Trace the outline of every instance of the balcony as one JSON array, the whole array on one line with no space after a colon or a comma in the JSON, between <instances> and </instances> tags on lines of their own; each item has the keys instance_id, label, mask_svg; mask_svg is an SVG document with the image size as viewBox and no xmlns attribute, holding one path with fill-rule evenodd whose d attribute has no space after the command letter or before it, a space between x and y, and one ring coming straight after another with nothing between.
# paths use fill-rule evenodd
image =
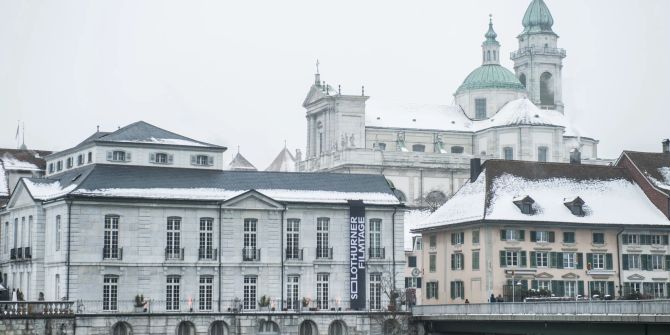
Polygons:
<instances>
[{"instance_id":1,"label":"balcony","mask_svg":"<svg viewBox=\"0 0 670 335\"><path fill-rule=\"evenodd\" d=\"M123 248L115 247L103 247L102 256L103 260L122 260L123 252Z\"/></svg>"},{"instance_id":2,"label":"balcony","mask_svg":"<svg viewBox=\"0 0 670 335\"><path fill-rule=\"evenodd\" d=\"M218 253L218 249L206 248L199 248L198 251L198 259L201 260L217 260Z\"/></svg>"},{"instance_id":3,"label":"balcony","mask_svg":"<svg viewBox=\"0 0 670 335\"><path fill-rule=\"evenodd\" d=\"M515 59L527 55L541 55L558 56L562 58L566 57L566 53L565 49L558 48L540 47L526 47L510 53L510 58Z\"/></svg>"},{"instance_id":4,"label":"balcony","mask_svg":"<svg viewBox=\"0 0 670 335\"><path fill-rule=\"evenodd\" d=\"M372 259L384 259L385 257L385 248L381 247L376 247L378 248L369 248L369 258Z\"/></svg>"},{"instance_id":5,"label":"balcony","mask_svg":"<svg viewBox=\"0 0 670 335\"><path fill-rule=\"evenodd\" d=\"M260 261L261 257L261 250L256 248L247 247L242 249L242 260L245 262L249 262Z\"/></svg>"},{"instance_id":6,"label":"balcony","mask_svg":"<svg viewBox=\"0 0 670 335\"><path fill-rule=\"evenodd\" d=\"M184 259L184 248L179 249L179 248L166 247L165 250L165 260L168 261L174 260L183 261Z\"/></svg>"},{"instance_id":7,"label":"balcony","mask_svg":"<svg viewBox=\"0 0 670 335\"><path fill-rule=\"evenodd\" d=\"M317 247L316 250L316 259L325 259L332 260L333 258L333 248L321 247L322 248Z\"/></svg>"},{"instance_id":8,"label":"balcony","mask_svg":"<svg viewBox=\"0 0 670 335\"><path fill-rule=\"evenodd\" d=\"M301 248L287 248L285 252L286 260L303 260L303 249Z\"/></svg>"},{"instance_id":9,"label":"balcony","mask_svg":"<svg viewBox=\"0 0 670 335\"><path fill-rule=\"evenodd\" d=\"M587 275L613 275L615 274L615 270L611 269L610 270L606 269L594 268L595 269L588 270L586 271Z\"/></svg>"},{"instance_id":10,"label":"balcony","mask_svg":"<svg viewBox=\"0 0 670 335\"><path fill-rule=\"evenodd\" d=\"M12 260L16 260L17 256L17 250L16 248L12 248L10 251L10 259Z\"/></svg>"}]
</instances>

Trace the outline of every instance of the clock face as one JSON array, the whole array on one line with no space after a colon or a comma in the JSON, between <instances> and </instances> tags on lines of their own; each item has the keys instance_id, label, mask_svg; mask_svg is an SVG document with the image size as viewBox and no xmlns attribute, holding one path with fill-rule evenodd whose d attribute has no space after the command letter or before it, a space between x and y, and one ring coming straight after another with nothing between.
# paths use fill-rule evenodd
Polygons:
<instances>
[{"instance_id":1,"label":"clock face","mask_svg":"<svg viewBox=\"0 0 670 335\"><path fill-rule=\"evenodd\" d=\"M419 276L421 271L418 268L414 268L411 273L413 277L417 277Z\"/></svg>"}]
</instances>

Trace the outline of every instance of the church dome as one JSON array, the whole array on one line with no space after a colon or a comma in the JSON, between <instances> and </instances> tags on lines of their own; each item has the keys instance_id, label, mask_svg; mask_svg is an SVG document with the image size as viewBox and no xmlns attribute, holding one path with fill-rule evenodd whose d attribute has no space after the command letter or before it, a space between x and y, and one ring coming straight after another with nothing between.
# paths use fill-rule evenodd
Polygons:
<instances>
[{"instance_id":1,"label":"church dome","mask_svg":"<svg viewBox=\"0 0 670 335\"><path fill-rule=\"evenodd\" d=\"M456 94L459 94L469 90L482 89L509 89L524 92L525 88L511 71L498 64L485 64L471 72L457 90Z\"/></svg>"},{"instance_id":2,"label":"church dome","mask_svg":"<svg viewBox=\"0 0 670 335\"><path fill-rule=\"evenodd\" d=\"M551 14L547 6L543 0L533 0L527 9L522 20L522 24L524 28L523 33L553 32L552 27L554 22Z\"/></svg>"}]
</instances>

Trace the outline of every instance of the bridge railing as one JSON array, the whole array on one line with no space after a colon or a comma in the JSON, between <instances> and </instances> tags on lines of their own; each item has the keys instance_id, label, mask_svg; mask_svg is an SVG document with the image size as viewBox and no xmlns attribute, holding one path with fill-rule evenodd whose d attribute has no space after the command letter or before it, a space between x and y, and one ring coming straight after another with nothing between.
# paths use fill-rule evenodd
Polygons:
<instances>
[{"instance_id":1,"label":"bridge railing","mask_svg":"<svg viewBox=\"0 0 670 335\"><path fill-rule=\"evenodd\" d=\"M412 311L414 316L463 315L508 315L517 314L540 315L647 315L670 314L670 300L646 300L644 301L583 301L561 302L541 302L507 303L465 304L430 305L413 306Z\"/></svg>"}]
</instances>

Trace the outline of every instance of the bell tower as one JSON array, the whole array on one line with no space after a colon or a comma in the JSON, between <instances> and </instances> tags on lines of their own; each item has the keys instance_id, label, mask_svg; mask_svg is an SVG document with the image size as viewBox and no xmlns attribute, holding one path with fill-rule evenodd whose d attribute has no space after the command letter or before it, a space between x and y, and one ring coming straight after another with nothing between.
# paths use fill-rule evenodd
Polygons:
<instances>
[{"instance_id":1,"label":"bell tower","mask_svg":"<svg viewBox=\"0 0 670 335\"><path fill-rule=\"evenodd\" d=\"M519 81L527 88L529 99L540 108L557 110L562 113L564 108L562 97L562 61L566 56L565 50L557 47L558 36L552 29L554 20L544 0L533 0L527 9L522 21L524 29L517 37L519 44L519 49L511 54L511 59L514 63L515 73Z\"/></svg>"}]
</instances>

